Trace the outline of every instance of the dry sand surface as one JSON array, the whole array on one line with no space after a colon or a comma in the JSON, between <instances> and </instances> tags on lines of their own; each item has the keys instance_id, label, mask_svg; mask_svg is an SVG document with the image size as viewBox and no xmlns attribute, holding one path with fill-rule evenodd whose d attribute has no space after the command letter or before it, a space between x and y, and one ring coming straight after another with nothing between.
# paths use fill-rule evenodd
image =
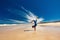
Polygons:
<instances>
[{"instance_id":1,"label":"dry sand surface","mask_svg":"<svg viewBox=\"0 0 60 40\"><path fill-rule=\"evenodd\" d=\"M37 29L37 31L33 31L33 28L31 28L32 24L22 24L10 26L0 26L0 40L60 40L60 23L47 23L49 24L45 23L47 24L38 24Z\"/></svg>"}]
</instances>

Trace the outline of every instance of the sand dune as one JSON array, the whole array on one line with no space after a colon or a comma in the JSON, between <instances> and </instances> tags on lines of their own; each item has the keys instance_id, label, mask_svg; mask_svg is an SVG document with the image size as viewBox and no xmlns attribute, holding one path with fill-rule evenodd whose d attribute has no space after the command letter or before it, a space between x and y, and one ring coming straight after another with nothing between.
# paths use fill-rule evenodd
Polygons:
<instances>
[{"instance_id":1,"label":"sand dune","mask_svg":"<svg viewBox=\"0 0 60 40\"><path fill-rule=\"evenodd\" d=\"M60 23L48 23L44 24L38 24L37 29L37 30L38 31L34 32L32 26L31 28L32 24L21 24L9 26L0 26L0 40L60 40Z\"/></svg>"}]
</instances>

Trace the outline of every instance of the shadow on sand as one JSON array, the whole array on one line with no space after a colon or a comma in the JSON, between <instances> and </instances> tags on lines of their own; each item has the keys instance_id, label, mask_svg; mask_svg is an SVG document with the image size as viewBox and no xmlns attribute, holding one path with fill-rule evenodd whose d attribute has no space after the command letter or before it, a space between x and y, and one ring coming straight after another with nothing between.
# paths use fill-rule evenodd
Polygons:
<instances>
[{"instance_id":1,"label":"shadow on sand","mask_svg":"<svg viewBox=\"0 0 60 40\"><path fill-rule=\"evenodd\" d=\"M24 30L24 32L30 31L34 31L32 30Z\"/></svg>"}]
</instances>

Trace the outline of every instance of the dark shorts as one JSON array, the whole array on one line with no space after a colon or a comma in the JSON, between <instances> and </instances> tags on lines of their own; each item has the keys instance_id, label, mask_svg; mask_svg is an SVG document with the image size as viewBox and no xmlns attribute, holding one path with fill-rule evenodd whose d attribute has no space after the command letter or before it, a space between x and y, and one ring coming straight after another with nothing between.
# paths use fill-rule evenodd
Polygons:
<instances>
[{"instance_id":1,"label":"dark shorts","mask_svg":"<svg viewBox=\"0 0 60 40\"><path fill-rule=\"evenodd\" d=\"M38 25L33 25L32 28L34 28Z\"/></svg>"}]
</instances>

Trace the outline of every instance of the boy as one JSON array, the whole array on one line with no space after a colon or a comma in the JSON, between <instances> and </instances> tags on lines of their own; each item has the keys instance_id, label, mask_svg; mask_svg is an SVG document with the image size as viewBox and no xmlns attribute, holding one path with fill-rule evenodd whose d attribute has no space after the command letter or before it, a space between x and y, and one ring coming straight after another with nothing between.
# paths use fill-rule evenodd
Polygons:
<instances>
[{"instance_id":1,"label":"boy","mask_svg":"<svg viewBox=\"0 0 60 40\"><path fill-rule=\"evenodd\" d=\"M32 20L33 23L34 21L34 25L31 27L34 28L34 31L36 31L37 22L37 18L36 20Z\"/></svg>"}]
</instances>

